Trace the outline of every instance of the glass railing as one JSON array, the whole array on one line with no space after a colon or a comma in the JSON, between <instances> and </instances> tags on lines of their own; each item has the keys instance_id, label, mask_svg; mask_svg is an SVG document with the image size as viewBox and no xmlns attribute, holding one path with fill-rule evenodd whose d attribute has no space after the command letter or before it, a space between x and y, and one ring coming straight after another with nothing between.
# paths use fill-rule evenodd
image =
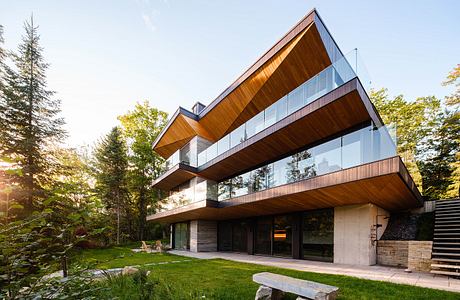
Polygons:
<instances>
[{"instance_id":1,"label":"glass railing","mask_svg":"<svg viewBox=\"0 0 460 300\"><path fill-rule=\"evenodd\" d=\"M172 154L169 158L165 160L162 167L163 173L167 171L176 165L180 163L186 164L188 165L192 165L191 161L190 148L190 144L188 143L183 147Z\"/></svg>"},{"instance_id":2,"label":"glass railing","mask_svg":"<svg viewBox=\"0 0 460 300\"><path fill-rule=\"evenodd\" d=\"M236 129L202 151L197 154L195 150L192 158L189 144L178 150L165 161L163 169L165 172L179 163L182 163L197 167L201 166L263 130L276 123L324 95L337 88L359 75L360 80L365 89L368 90L371 82L365 67L356 49L335 62L307 81L277 101Z\"/></svg>"},{"instance_id":3,"label":"glass railing","mask_svg":"<svg viewBox=\"0 0 460 300\"><path fill-rule=\"evenodd\" d=\"M206 163L272 125L276 123L324 95L356 77L358 73L364 78L363 86L368 86L370 81L365 68L361 61L356 49L355 49L286 95L221 139L203 151L198 154L198 167Z\"/></svg>"},{"instance_id":4,"label":"glass railing","mask_svg":"<svg viewBox=\"0 0 460 300\"><path fill-rule=\"evenodd\" d=\"M207 200L217 200L217 186L216 182L204 180L190 187L174 192L169 196L161 200L161 204L158 211L164 211L172 209L196 202Z\"/></svg>"},{"instance_id":5,"label":"glass railing","mask_svg":"<svg viewBox=\"0 0 460 300\"><path fill-rule=\"evenodd\" d=\"M376 128L372 123L371 125L295 154L259 168L227 180L218 184L218 201L240 196L289 183L361 165L367 163L391 157L396 156L396 140L385 127Z\"/></svg>"}]
</instances>

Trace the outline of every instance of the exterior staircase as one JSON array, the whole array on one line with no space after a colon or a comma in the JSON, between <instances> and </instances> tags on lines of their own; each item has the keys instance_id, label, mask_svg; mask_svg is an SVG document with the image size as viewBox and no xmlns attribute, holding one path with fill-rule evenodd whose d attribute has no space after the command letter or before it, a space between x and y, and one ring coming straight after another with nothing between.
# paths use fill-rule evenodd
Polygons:
<instances>
[{"instance_id":1,"label":"exterior staircase","mask_svg":"<svg viewBox=\"0 0 460 300\"><path fill-rule=\"evenodd\" d=\"M460 277L460 199L452 199L450 200L440 200L436 201L435 216L435 224L432 256L431 273Z\"/></svg>"}]
</instances>

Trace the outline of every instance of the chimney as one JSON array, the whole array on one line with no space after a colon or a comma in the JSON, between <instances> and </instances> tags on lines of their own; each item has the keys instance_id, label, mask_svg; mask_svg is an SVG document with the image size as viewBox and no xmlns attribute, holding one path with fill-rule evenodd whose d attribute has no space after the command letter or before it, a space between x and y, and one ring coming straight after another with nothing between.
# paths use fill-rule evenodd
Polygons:
<instances>
[{"instance_id":1,"label":"chimney","mask_svg":"<svg viewBox=\"0 0 460 300\"><path fill-rule=\"evenodd\" d=\"M199 102L196 102L193 106L192 108L192 112L197 115L206 107L205 105Z\"/></svg>"}]
</instances>

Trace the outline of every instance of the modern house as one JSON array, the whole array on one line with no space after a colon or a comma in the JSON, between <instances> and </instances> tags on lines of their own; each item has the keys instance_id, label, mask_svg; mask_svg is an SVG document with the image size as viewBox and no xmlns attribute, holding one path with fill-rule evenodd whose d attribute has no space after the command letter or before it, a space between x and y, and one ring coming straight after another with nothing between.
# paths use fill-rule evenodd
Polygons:
<instances>
[{"instance_id":1,"label":"modern house","mask_svg":"<svg viewBox=\"0 0 460 300\"><path fill-rule=\"evenodd\" d=\"M387 129L369 98L366 90L369 82L356 50L345 55L336 44L317 12L313 10L295 26L213 101L207 106L197 102L190 111L179 107L154 143L153 149L167 160L164 173L153 182L154 186L169 193L156 214L148 216L149 221L171 224L171 243L173 248L192 251L226 251L355 264L371 265L376 263L376 242L385 230L389 214L422 206L422 198L400 157L396 153L394 134Z\"/></svg>"}]
</instances>

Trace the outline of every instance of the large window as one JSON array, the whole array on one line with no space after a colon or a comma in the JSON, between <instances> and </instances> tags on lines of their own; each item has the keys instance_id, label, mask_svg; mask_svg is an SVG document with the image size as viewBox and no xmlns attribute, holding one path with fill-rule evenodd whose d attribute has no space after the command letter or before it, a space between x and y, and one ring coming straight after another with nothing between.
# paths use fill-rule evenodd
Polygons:
<instances>
[{"instance_id":1,"label":"large window","mask_svg":"<svg viewBox=\"0 0 460 300\"><path fill-rule=\"evenodd\" d=\"M334 224L334 220L333 209L326 209L324 210L310 211L303 213L302 224L302 250L303 258L306 259L328 261L332 261L333 259Z\"/></svg>"}]
</instances>

